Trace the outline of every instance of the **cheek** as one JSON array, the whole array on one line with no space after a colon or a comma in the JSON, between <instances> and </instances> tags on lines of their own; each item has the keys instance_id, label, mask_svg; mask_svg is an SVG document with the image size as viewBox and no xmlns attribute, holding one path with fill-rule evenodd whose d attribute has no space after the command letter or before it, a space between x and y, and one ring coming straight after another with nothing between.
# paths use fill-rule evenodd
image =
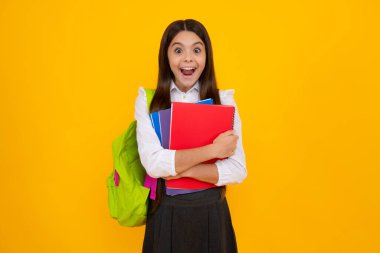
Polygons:
<instances>
[{"instance_id":1,"label":"cheek","mask_svg":"<svg viewBox=\"0 0 380 253\"><path fill-rule=\"evenodd\" d=\"M206 58L204 57L203 57L199 59L198 63L200 68L203 70L205 66L206 62Z\"/></svg>"},{"instance_id":2,"label":"cheek","mask_svg":"<svg viewBox=\"0 0 380 253\"><path fill-rule=\"evenodd\" d=\"M174 59L176 58L170 57L168 58L170 67L173 72L177 70L178 68L178 60Z\"/></svg>"}]
</instances>

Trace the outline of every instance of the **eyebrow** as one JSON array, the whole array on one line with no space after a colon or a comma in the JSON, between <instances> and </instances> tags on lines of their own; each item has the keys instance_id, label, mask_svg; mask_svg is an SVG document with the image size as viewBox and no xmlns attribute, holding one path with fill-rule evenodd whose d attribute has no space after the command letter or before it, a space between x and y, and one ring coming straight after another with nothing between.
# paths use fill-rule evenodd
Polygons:
<instances>
[{"instance_id":1,"label":"eyebrow","mask_svg":"<svg viewBox=\"0 0 380 253\"><path fill-rule=\"evenodd\" d=\"M177 44L182 45L180 46L185 46L181 43L179 42L174 42L171 47L172 47ZM204 46L202 42L200 41L196 42L191 46L193 46L197 44L202 44L200 45Z\"/></svg>"}]
</instances>

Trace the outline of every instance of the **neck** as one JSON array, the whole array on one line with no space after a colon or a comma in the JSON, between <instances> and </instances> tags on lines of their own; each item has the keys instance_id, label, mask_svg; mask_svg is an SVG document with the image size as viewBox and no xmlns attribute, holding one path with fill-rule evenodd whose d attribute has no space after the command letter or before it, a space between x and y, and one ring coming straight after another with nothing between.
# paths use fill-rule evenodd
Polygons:
<instances>
[{"instance_id":1,"label":"neck","mask_svg":"<svg viewBox=\"0 0 380 253\"><path fill-rule=\"evenodd\" d=\"M178 82L175 82L175 84L178 88L179 90L185 93L191 89L197 82L197 80L194 84L189 87L183 85Z\"/></svg>"}]
</instances>

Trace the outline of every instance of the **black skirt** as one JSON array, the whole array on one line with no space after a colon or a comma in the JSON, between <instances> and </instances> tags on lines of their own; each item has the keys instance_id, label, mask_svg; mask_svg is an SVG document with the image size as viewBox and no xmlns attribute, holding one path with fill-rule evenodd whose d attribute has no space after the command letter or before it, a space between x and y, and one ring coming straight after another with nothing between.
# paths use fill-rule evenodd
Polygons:
<instances>
[{"instance_id":1,"label":"black skirt","mask_svg":"<svg viewBox=\"0 0 380 253\"><path fill-rule=\"evenodd\" d=\"M163 193L159 208L152 214L148 214L142 253L233 253L237 252L237 245L228 205L227 200L223 194L221 194L222 189L220 187L208 189L203 191L187 194L172 196L164 195ZM149 210L153 203L149 202Z\"/></svg>"}]
</instances>

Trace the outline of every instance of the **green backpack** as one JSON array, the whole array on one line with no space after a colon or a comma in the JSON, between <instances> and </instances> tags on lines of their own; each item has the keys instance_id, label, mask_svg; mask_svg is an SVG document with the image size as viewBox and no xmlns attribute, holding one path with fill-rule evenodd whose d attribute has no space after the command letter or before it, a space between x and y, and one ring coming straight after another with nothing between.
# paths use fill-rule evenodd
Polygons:
<instances>
[{"instance_id":1,"label":"green backpack","mask_svg":"<svg viewBox=\"0 0 380 253\"><path fill-rule=\"evenodd\" d=\"M144 179L146 175L146 172L140 161L136 137L136 120L134 120L124 132L113 140L112 144L113 164L113 172L107 177L108 199L108 204L110 216L118 221L120 225L131 227L145 225L148 207L148 196L151 189L144 187ZM152 100L155 90L151 89L145 89L148 109Z\"/></svg>"}]
</instances>

